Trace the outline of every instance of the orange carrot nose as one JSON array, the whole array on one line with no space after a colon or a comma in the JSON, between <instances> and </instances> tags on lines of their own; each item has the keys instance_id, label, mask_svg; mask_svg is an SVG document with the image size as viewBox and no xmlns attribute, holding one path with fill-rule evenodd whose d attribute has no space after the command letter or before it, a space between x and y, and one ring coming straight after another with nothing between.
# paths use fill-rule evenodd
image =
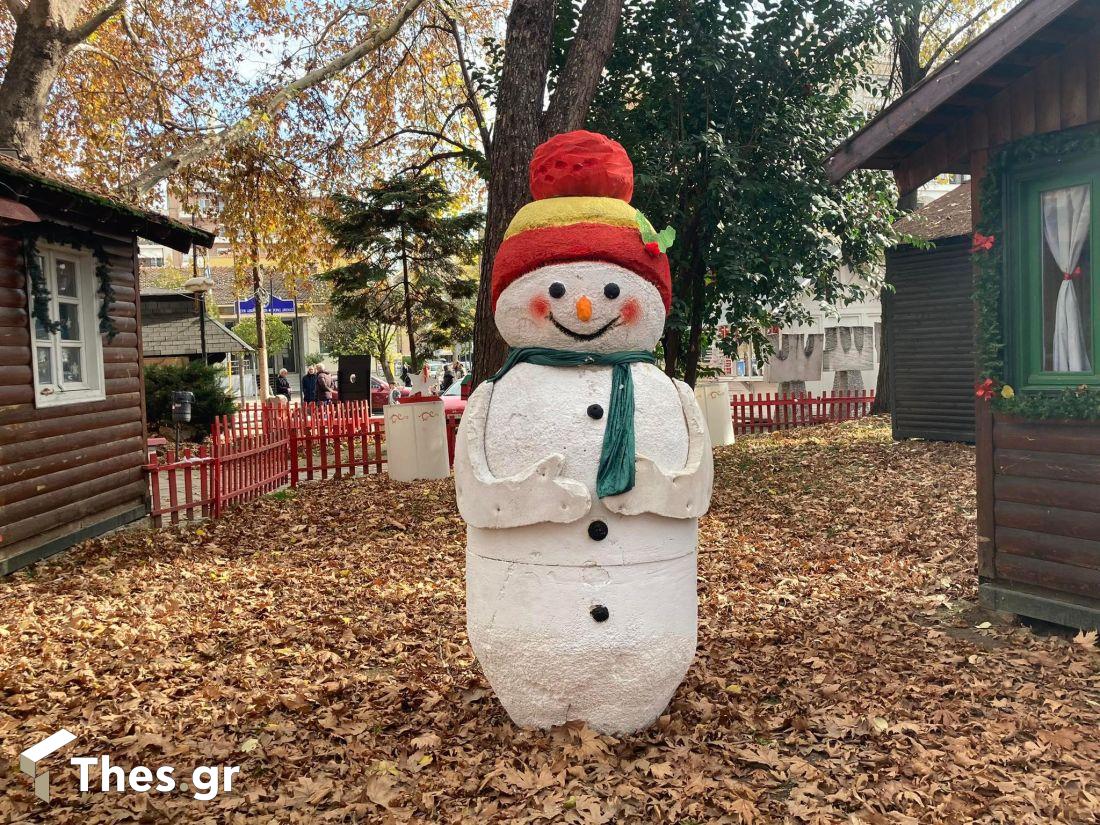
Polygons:
<instances>
[{"instance_id":1,"label":"orange carrot nose","mask_svg":"<svg viewBox=\"0 0 1100 825\"><path fill-rule=\"evenodd\" d=\"M590 320L592 315L592 304L590 300L587 296L582 296L576 300L576 314L579 320L586 322Z\"/></svg>"}]
</instances>

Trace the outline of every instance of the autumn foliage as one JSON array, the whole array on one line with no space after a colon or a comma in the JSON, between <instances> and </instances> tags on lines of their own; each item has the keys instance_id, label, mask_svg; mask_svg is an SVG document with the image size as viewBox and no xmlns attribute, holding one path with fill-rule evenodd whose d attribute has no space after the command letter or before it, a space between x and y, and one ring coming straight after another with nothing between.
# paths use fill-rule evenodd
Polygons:
<instances>
[{"instance_id":1,"label":"autumn foliage","mask_svg":"<svg viewBox=\"0 0 1100 825\"><path fill-rule=\"evenodd\" d=\"M19 749L64 725L77 734L84 753L109 753L115 764L240 764L234 793L202 805L186 795L74 795L75 769L57 759L50 821L420 822L1093 822L1100 811L1099 656L1093 634L1043 636L975 608L973 454L968 446L892 441L882 421L866 421L745 439L717 453L715 505L701 524L699 655L665 716L644 734L616 740L575 724L545 733L512 726L479 673L464 632L463 530L450 481L405 485L378 476L319 484L257 502L200 528L114 534L0 583L0 736L12 761ZM0 819L34 821L42 810L25 776L10 768L0 776Z\"/></svg>"}]
</instances>

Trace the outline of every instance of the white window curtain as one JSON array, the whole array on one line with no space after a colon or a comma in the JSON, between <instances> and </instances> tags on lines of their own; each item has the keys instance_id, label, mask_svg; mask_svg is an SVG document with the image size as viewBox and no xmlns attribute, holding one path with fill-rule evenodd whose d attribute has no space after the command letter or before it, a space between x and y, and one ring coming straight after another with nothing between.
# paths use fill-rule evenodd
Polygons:
<instances>
[{"instance_id":1,"label":"white window curtain","mask_svg":"<svg viewBox=\"0 0 1100 825\"><path fill-rule=\"evenodd\" d=\"M1092 368L1088 356L1077 292L1075 273L1090 226L1090 189L1086 184L1042 193L1042 203L1045 240L1063 276L1056 303L1053 343L1053 369L1057 372L1090 372Z\"/></svg>"}]
</instances>

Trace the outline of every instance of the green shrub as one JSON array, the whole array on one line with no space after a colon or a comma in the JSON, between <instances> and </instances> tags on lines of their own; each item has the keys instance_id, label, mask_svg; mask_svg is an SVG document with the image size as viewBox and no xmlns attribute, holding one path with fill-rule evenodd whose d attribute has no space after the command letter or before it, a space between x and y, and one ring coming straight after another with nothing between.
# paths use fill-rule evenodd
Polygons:
<instances>
[{"instance_id":1,"label":"green shrub","mask_svg":"<svg viewBox=\"0 0 1100 825\"><path fill-rule=\"evenodd\" d=\"M149 427L154 430L161 425L173 426L171 398L174 391L186 390L195 393L190 427L200 436L209 435L214 417L232 413L235 408L234 400L220 381L221 368L204 364L200 361L192 361L185 365L149 365L145 370L146 411Z\"/></svg>"}]
</instances>

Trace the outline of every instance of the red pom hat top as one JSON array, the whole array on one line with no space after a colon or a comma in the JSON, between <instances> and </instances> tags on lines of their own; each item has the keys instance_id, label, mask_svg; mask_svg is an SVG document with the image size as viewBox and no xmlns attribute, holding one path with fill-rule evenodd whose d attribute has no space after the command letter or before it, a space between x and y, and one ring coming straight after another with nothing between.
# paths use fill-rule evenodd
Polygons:
<instances>
[{"instance_id":1,"label":"red pom hat top","mask_svg":"<svg viewBox=\"0 0 1100 825\"><path fill-rule=\"evenodd\" d=\"M643 244L636 211L628 205L633 193L633 166L625 150L618 142L599 134L581 130L555 136L535 149L529 168L529 183L535 201L523 207L513 219L495 258L492 281L492 301L494 309L499 296L509 284L531 271L546 265L583 261L607 261L634 272L658 288L668 312L671 300L671 282L668 257L653 244Z\"/></svg>"},{"instance_id":2,"label":"red pom hat top","mask_svg":"<svg viewBox=\"0 0 1100 825\"><path fill-rule=\"evenodd\" d=\"M535 200L558 197L583 196L614 198L630 203L633 192L633 166L624 148L617 142L600 134L581 130L555 136L535 149L529 169L530 190Z\"/></svg>"}]
</instances>

